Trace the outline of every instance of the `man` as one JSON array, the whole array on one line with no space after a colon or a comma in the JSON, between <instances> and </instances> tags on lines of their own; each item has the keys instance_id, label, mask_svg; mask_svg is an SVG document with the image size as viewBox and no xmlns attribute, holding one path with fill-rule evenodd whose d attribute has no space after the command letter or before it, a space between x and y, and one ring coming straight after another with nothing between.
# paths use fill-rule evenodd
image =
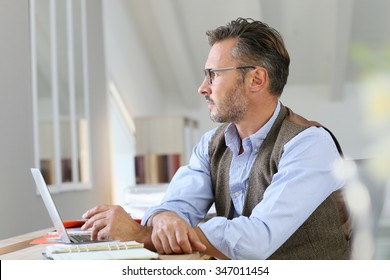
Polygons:
<instances>
[{"instance_id":1,"label":"man","mask_svg":"<svg viewBox=\"0 0 390 280\"><path fill-rule=\"evenodd\" d=\"M290 60L282 39L278 32L264 23L250 19L240 18L207 33L211 47L205 66L205 78L199 88L199 93L205 97L212 121L226 123L206 133L195 147L188 165L180 168L172 180L161 205L149 209L144 217L141 225L136 224L120 206L98 206L86 212L83 217L89 219L84 228L93 228L93 238L104 239L136 240L161 253L189 253L196 250L220 259L347 259L349 255L349 231L346 223L347 215L340 191L344 182L333 174L333 164L341 159L341 150L335 138L326 129L295 114L278 100L287 81ZM218 215L205 222L201 222L214 202Z\"/></svg>"}]
</instances>

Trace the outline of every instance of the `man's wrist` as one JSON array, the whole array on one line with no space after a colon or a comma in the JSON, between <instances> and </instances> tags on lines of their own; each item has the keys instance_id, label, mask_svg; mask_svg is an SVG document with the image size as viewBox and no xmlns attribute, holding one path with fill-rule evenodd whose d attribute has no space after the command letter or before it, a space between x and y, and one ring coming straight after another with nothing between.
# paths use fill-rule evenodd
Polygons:
<instances>
[{"instance_id":1,"label":"man's wrist","mask_svg":"<svg viewBox=\"0 0 390 280\"><path fill-rule=\"evenodd\" d=\"M164 212L167 212L165 211L159 211L155 213L150 216L145 225L149 227L153 227L153 221L156 216Z\"/></svg>"},{"instance_id":2,"label":"man's wrist","mask_svg":"<svg viewBox=\"0 0 390 280\"><path fill-rule=\"evenodd\" d=\"M152 233L152 227L148 226L144 225L146 226L141 226L141 230L137 233L139 233L139 237L135 240L138 242L143 243L145 248L152 250L155 250L151 237Z\"/></svg>"}]
</instances>

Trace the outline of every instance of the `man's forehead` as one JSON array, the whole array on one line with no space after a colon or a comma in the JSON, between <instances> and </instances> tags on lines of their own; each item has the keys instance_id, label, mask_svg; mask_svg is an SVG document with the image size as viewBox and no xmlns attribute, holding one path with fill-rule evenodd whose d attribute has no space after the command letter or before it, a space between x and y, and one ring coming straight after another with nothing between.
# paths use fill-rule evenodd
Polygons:
<instances>
[{"instance_id":1,"label":"man's forehead","mask_svg":"<svg viewBox=\"0 0 390 280\"><path fill-rule=\"evenodd\" d=\"M206 62L206 68L209 68L220 67L221 65L226 66L226 63L230 63L234 62L234 60L231 54L232 54L232 50L235 45L236 40L234 39L229 39L221 41L215 43L211 48Z\"/></svg>"}]
</instances>

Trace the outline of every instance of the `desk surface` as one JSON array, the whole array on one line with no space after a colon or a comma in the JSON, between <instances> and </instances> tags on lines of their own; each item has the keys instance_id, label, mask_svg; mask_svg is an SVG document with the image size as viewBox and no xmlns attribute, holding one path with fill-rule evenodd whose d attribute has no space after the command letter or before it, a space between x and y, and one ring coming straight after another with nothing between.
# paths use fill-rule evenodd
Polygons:
<instances>
[{"instance_id":1,"label":"desk surface","mask_svg":"<svg viewBox=\"0 0 390 280\"><path fill-rule=\"evenodd\" d=\"M42 236L48 232L53 230L53 228L49 228L14 237L0 241L0 260L44 260L42 253L48 244L31 245L30 242ZM198 253L192 253L194 254L176 255L159 255L159 258L165 260L177 259L178 260L197 260L202 259Z\"/></svg>"}]
</instances>

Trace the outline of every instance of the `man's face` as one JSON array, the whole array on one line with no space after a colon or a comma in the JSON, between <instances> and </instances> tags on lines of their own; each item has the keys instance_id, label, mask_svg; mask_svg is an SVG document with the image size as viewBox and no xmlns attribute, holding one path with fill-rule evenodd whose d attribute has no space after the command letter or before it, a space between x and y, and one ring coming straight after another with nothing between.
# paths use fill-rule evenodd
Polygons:
<instances>
[{"instance_id":1,"label":"man's face","mask_svg":"<svg viewBox=\"0 0 390 280\"><path fill-rule=\"evenodd\" d=\"M205 78L199 89L199 93L205 96L210 112L210 119L216 122L230 122L237 123L242 120L249 107L249 101L245 93L245 83L242 78L242 70L230 70L228 71L214 72L212 83L210 86ZM214 44L211 49L205 67L213 69L218 68L235 67L239 66L235 60L231 57L231 53L236 41L235 39L228 39Z\"/></svg>"}]
</instances>

